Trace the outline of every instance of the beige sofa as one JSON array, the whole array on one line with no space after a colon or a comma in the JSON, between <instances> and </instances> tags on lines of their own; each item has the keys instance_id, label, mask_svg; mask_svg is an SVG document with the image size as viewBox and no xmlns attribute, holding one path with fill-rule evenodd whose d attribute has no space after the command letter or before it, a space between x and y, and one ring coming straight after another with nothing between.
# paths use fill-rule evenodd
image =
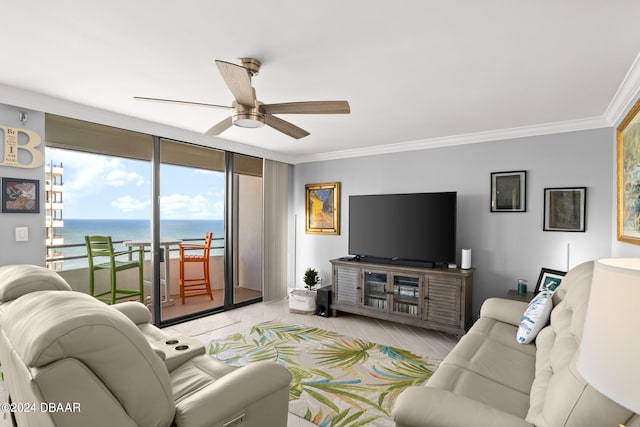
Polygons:
<instances>
[{"instance_id":1,"label":"beige sofa","mask_svg":"<svg viewBox=\"0 0 640 427\"><path fill-rule=\"evenodd\" d=\"M397 427L465 426L484 427L592 427L617 426L624 422L628 427L640 425L640 417L608 399L586 383L576 369L576 357L581 338L591 283L593 263L589 262L573 268L565 277L553 297L554 306L549 325L539 333L534 343L520 344L516 342L516 334L520 318L527 307L526 303L496 298L489 299L482 305L480 318L444 360L425 386L410 388L401 393L394 405L393 416Z\"/></svg>"},{"instance_id":2,"label":"beige sofa","mask_svg":"<svg viewBox=\"0 0 640 427\"><path fill-rule=\"evenodd\" d=\"M291 376L285 368L273 362L259 362L240 368L233 368L205 354L204 344L188 337L172 337L149 323L150 315L146 306L136 302L107 305L85 294L68 290L55 274L33 266L0 267L0 357L6 387L13 405L14 420L21 427L63 427L162 426L191 427L202 426L237 427L258 426L282 427L287 424L289 385Z\"/></svg>"}]
</instances>

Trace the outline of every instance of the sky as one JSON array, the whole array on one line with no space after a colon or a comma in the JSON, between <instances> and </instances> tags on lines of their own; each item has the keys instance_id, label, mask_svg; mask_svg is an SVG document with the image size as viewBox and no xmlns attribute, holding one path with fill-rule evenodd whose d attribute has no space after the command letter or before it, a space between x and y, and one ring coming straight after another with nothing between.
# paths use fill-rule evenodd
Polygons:
<instances>
[{"instance_id":1,"label":"sky","mask_svg":"<svg viewBox=\"0 0 640 427\"><path fill-rule=\"evenodd\" d=\"M45 148L46 163L63 164L63 216L67 219L149 219L151 215L151 163L147 162L59 149ZM224 211L224 174L220 172L200 170L163 164L160 171L160 219L223 219Z\"/></svg>"}]
</instances>

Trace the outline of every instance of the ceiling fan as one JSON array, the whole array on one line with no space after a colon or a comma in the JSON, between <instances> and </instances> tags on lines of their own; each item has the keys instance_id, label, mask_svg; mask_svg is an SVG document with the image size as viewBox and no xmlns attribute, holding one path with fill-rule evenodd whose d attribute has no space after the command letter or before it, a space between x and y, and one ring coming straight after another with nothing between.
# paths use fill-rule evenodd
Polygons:
<instances>
[{"instance_id":1,"label":"ceiling fan","mask_svg":"<svg viewBox=\"0 0 640 427\"><path fill-rule=\"evenodd\" d=\"M298 139L309 135L309 132L289 122L275 116L275 114L350 114L350 107L348 101L320 101L292 102L272 104L264 104L256 98L255 90L251 83L251 78L259 73L261 65L259 60L252 58L240 58L241 65L218 60L215 61L219 71L234 97L231 107L227 106L204 103L144 97L133 97L138 100L197 106L227 109L232 110L231 116L216 124L204 133L208 136L219 135L233 125L246 128L257 128L265 124L291 137Z\"/></svg>"}]
</instances>

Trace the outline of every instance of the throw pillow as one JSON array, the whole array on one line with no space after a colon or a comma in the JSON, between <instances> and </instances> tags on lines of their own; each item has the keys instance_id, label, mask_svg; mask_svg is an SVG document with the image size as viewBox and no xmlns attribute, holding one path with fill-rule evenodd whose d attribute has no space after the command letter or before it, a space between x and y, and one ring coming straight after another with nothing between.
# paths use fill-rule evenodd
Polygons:
<instances>
[{"instance_id":1,"label":"throw pillow","mask_svg":"<svg viewBox=\"0 0 640 427\"><path fill-rule=\"evenodd\" d=\"M547 325L553 305L552 302L552 294L544 289L529 303L527 309L521 317L516 337L518 342L522 344L527 344L533 341L541 329Z\"/></svg>"}]
</instances>

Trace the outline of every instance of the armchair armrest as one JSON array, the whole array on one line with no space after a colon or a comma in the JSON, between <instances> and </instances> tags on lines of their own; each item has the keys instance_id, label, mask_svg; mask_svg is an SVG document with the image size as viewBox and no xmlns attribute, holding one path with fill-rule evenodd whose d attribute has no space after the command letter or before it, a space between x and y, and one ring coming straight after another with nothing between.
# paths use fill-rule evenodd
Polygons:
<instances>
[{"instance_id":1,"label":"armchair armrest","mask_svg":"<svg viewBox=\"0 0 640 427\"><path fill-rule=\"evenodd\" d=\"M511 325L518 326L522 315L526 310L528 306L528 303L524 302L499 298L489 298L482 304L480 312L480 317L488 317Z\"/></svg>"},{"instance_id":2,"label":"armchair armrest","mask_svg":"<svg viewBox=\"0 0 640 427\"><path fill-rule=\"evenodd\" d=\"M182 257L186 250L187 251L204 251L205 249L205 245L195 244L184 244L184 243L179 245L179 253Z\"/></svg>"},{"instance_id":3,"label":"armchair armrest","mask_svg":"<svg viewBox=\"0 0 640 427\"><path fill-rule=\"evenodd\" d=\"M197 244L187 244L183 243L178 246L184 249L202 249L206 246L205 245Z\"/></svg>"},{"instance_id":4,"label":"armchair armrest","mask_svg":"<svg viewBox=\"0 0 640 427\"><path fill-rule=\"evenodd\" d=\"M397 427L458 427L463 426L486 427L533 427L533 425L520 418L461 395L457 395L451 392L431 387L415 386L404 390L397 399L392 412Z\"/></svg>"},{"instance_id":5,"label":"armchair armrest","mask_svg":"<svg viewBox=\"0 0 640 427\"><path fill-rule=\"evenodd\" d=\"M248 407L263 399L276 397L283 407L263 408L269 411L287 411L289 387L291 376L287 369L275 362L268 362L264 361L249 364L223 376L217 380L176 402L176 410L175 425L181 427L205 427L219 424L215 421L228 419L238 413L246 411ZM248 420L249 425L263 425L260 419ZM267 417L268 413L261 416Z\"/></svg>"},{"instance_id":6,"label":"armchair armrest","mask_svg":"<svg viewBox=\"0 0 640 427\"><path fill-rule=\"evenodd\" d=\"M128 318L140 329L143 334L147 328L155 328L155 326L151 325L151 314L148 308L141 303L134 301L125 301L112 305L112 307L123 314ZM165 349L152 340L145 336L154 352L164 361L166 357Z\"/></svg>"},{"instance_id":7,"label":"armchair armrest","mask_svg":"<svg viewBox=\"0 0 640 427\"><path fill-rule=\"evenodd\" d=\"M149 310L146 306L139 302L131 301L127 301L125 302L121 302L112 306L114 308L122 313L131 320L137 325L151 323L151 314Z\"/></svg>"}]
</instances>

